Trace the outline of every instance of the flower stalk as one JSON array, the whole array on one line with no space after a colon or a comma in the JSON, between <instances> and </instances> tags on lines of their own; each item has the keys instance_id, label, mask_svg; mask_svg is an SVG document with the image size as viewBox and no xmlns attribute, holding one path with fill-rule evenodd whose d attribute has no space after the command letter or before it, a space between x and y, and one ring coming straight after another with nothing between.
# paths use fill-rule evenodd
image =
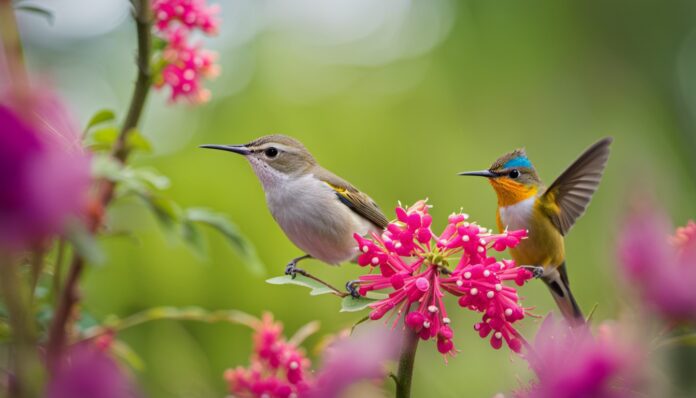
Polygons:
<instances>
[{"instance_id":1,"label":"flower stalk","mask_svg":"<svg viewBox=\"0 0 696 398\"><path fill-rule=\"evenodd\" d=\"M418 344L420 339L417 333L408 328L404 328L404 338L399 359L396 380L396 398L409 398L411 395L411 388L413 371Z\"/></svg>"}]
</instances>

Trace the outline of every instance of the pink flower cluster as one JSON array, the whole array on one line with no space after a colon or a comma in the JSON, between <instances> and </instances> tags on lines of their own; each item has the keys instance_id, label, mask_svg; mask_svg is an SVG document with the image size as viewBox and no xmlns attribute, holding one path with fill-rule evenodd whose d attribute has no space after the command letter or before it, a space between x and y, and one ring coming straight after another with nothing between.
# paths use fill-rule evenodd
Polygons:
<instances>
[{"instance_id":1,"label":"pink flower cluster","mask_svg":"<svg viewBox=\"0 0 696 398\"><path fill-rule=\"evenodd\" d=\"M266 313L257 325L253 337L254 345L250 368L239 367L227 370L224 376L229 385L230 392L236 396L243 397L257 397L266 396L270 398L284 398L295 397L308 390L308 370L310 363L302 351L286 340L282 334L282 324L274 321L272 315Z\"/></svg>"},{"instance_id":2,"label":"pink flower cluster","mask_svg":"<svg viewBox=\"0 0 696 398\"><path fill-rule=\"evenodd\" d=\"M677 229L674 237L669 238L672 228L666 216L653 210L643 210L631 216L625 223L619 244L620 265L626 276L639 290L647 305L667 318L696 322L696 295L693 290L696 280L696 224L692 220L684 227Z\"/></svg>"},{"instance_id":3,"label":"pink flower cluster","mask_svg":"<svg viewBox=\"0 0 696 398\"><path fill-rule=\"evenodd\" d=\"M563 319L556 320L553 316L549 315L542 324L533 343L524 355L537 376L537 381L515 395L518 398L626 398L639 396L640 386L643 382L643 370L639 367L646 359L644 350L632 337L630 331L622 329L619 324L601 324L597 338L592 335L587 327L572 327Z\"/></svg>"},{"instance_id":4,"label":"pink flower cluster","mask_svg":"<svg viewBox=\"0 0 696 398\"><path fill-rule=\"evenodd\" d=\"M435 235L431 230L432 218L428 213L428 206L423 200L408 208L396 207L397 220L389 224L382 236L375 235L370 239L355 235L361 254L358 259L359 265L379 268L379 273L360 276L357 291L364 296L370 291L391 290L387 298L371 304L370 318L377 321L390 311L396 315L395 325L402 316L406 325L420 336L422 340L436 339L438 351L444 355L456 353L452 339L453 333L443 299L446 292L458 297L459 306L483 313L483 320L475 325L475 329L483 339L490 335L490 345L497 350L504 342L515 352L520 352L522 338L511 324L525 317L525 310L520 304L516 289L504 283L513 280L519 287L534 276L528 270L517 267L511 260L500 260L488 255L489 249L500 251L516 246L526 235L526 231L522 230L493 234L487 229L466 221L468 216L462 213L449 215L448 225L440 235Z\"/></svg>"},{"instance_id":5,"label":"pink flower cluster","mask_svg":"<svg viewBox=\"0 0 696 398\"><path fill-rule=\"evenodd\" d=\"M205 78L211 79L219 75L219 68L215 63L216 53L201 48L200 44L194 45L190 43L189 36L194 30L199 30L208 35L216 35L219 23L215 17L220 8L216 5L207 7L205 0L155 0L152 5L155 21L156 33L167 43L162 53L163 66L155 81L155 87L160 88L166 86L170 87L170 100L175 101L184 98L194 103L200 103L209 100L210 92L203 87L201 80Z\"/></svg>"}]
</instances>

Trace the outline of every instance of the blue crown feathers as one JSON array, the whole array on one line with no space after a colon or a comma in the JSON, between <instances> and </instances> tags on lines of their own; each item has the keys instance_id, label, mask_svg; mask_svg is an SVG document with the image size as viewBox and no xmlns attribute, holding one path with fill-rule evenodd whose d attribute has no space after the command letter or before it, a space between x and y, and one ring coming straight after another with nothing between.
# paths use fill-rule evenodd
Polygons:
<instances>
[{"instance_id":1,"label":"blue crown feathers","mask_svg":"<svg viewBox=\"0 0 696 398\"><path fill-rule=\"evenodd\" d=\"M526 156L522 155L517 157L516 157L509 160L502 166L505 168L518 168L522 167L527 168L533 168L532 164Z\"/></svg>"}]
</instances>

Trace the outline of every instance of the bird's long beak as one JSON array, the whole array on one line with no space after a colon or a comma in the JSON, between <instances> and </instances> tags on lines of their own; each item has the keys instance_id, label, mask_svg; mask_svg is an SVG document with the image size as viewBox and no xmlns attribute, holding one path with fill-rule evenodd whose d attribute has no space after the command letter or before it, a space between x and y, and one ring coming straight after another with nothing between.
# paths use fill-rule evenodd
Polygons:
<instances>
[{"instance_id":1,"label":"bird's long beak","mask_svg":"<svg viewBox=\"0 0 696 398\"><path fill-rule=\"evenodd\" d=\"M250 154L252 152L244 145L221 145L208 144L204 145L198 146L201 148L214 149L228 151L243 155L245 156Z\"/></svg>"},{"instance_id":2,"label":"bird's long beak","mask_svg":"<svg viewBox=\"0 0 696 398\"><path fill-rule=\"evenodd\" d=\"M474 171L464 172L458 173L458 175L463 176L477 176L491 178L497 177L497 175L489 170L481 170L479 171Z\"/></svg>"}]
</instances>

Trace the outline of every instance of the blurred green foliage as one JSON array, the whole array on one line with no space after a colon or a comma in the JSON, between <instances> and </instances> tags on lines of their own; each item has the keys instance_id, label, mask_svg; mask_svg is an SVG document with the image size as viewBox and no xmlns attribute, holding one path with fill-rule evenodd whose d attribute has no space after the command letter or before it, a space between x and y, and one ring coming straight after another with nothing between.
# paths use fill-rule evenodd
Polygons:
<instances>
[{"instance_id":1,"label":"blurred green foliage","mask_svg":"<svg viewBox=\"0 0 696 398\"><path fill-rule=\"evenodd\" d=\"M596 320L614 317L621 308L632 306L615 277L614 241L628 201L651 194L681 224L696 213L696 101L696 88L691 84L696 76L696 7L692 1L477 1L453 2L453 26L442 43L424 54L373 66L311 65L323 49L310 47L316 58L305 59L289 37L272 31L257 37L244 50L222 51L219 58L253 58L254 72L247 87L230 96L224 78L211 85L214 101L199 108L166 104L164 93L150 97L142 133L152 139L154 154L137 156L135 164L155 167L172 181L166 194L185 206L202 206L226 214L253 243L271 276L281 275L287 261L301 253L284 236L267 211L260 185L244 160L234 155L197 149L203 143L245 143L261 135L280 132L301 139L322 164L370 194L391 217L397 201L411 203L426 196L434 206L435 230L444 226L447 214L461 207L484 226L495 226L495 194L484 180L457 178L458 171L487 167L498 155L522 145L548 184L584 149L603 135L616 137L604 181L587 212L567 238L568 270L577 299L586 312L597 303ZM288 335L311 320L321 320L322 332L308 341L308 348L319 341L321 333L335 333L359 320L365 313L339 313L339 299L331 295L311 297L303 287L271 285L245 267L221 235L202 230L210 239L206 260L161 233L154 218L137 202L123 199L109 213L113 230L137 230L138 242L116 237L103 238L108 260L103 267L91 269L84 282L84 308L99 320L113 314L124 316L154 306L200 306L209 310L236 309L255 315L268 310L285 323ZM121 335L145 362L139 377L151 397L219 397L225 394L223 370L246 362L250 351L247 328L232 325L161 321L129 329ZM415 369L414 397L487 397L516 387L530 375L524 363L506 350L495 351L472 330L477 316L455 308L456 302L449 303L459 355L446 364L431 343L421 344ZM122 32L52 54L29 49L28 58L36 68L48 68L67 59L110 76L107 90L90 89L95 108L82 110L85 115L104 106L98 94L112 91L123 109L135 68L130 57L131 25ZM311 272L339 286L363 271L350 264L335 269L312 260L302 264ZM525 304L542 316L554 307L542 283L531 283L522 289ZM520 325L525 336L532 337L539 323L531 317ZM291 78L298 91L292 99L278 93ZM317 95L300 95L328 85L338 89ZM69 80L58 84L76 91L82 88ZM319 75L298 65L330 70ZM222 75L240 73L233 68L224 70ZM106 51L102 43L115 44Z\"/></svg>"}]
</instances>

